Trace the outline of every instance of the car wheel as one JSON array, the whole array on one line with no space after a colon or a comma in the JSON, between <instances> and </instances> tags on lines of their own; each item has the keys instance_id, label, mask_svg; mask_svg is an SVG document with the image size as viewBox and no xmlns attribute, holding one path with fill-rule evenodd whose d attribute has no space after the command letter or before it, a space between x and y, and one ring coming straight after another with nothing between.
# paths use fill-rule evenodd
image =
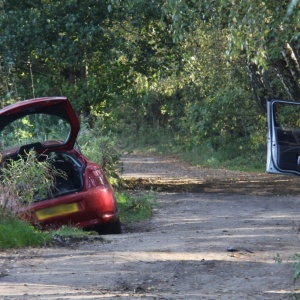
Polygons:
<instances>
[{"instance_id":1,"label":"car wheel","mask_svg":"<svg viewBox=\"0 0 300 300\"><path fill-rule=\"evenodd\" d=\"M120 220L117 220L117 221L109 223L104 224L100 224L96 226L95 227L95 231L99 233L98 234L102 235L103 234L119 234L122 232L121 228L121 224Z\"/></svg>"}]
</instances>

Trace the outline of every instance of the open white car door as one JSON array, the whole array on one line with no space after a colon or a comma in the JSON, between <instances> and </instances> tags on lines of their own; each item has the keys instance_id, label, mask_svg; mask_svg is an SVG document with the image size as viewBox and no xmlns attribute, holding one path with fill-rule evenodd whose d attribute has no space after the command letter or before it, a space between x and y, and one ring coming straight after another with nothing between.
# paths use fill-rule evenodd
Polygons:
<instances>
[{"instance_id":1,"label":"open white car door","mask_svg":"<svg viewBox=\"0 0 300 300\"><path fill-rule=\"evenodd\" d=\"M267 141L268 145L266 172L270 173L281 174L300 175L300 102L296 102L280 100L268 100L267 104L268 126L268 137Z\"/></svg>"}]
</instances>

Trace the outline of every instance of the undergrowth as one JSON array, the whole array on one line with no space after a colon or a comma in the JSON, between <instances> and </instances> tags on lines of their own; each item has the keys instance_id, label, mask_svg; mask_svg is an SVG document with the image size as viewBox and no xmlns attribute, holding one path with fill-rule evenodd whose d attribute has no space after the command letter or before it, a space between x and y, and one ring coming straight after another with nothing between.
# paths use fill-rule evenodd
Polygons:
<instances>
[{"instance_id":1,"label":"undergrowth","mask_svg":"<svg viewBox=\"0 0 300 300\"><path fill-rule=\"evenodd\" d=\"M152 214L152 208L156 205L155 201L155 197L153 193L139 192L135 192L131 193L122 191L123 192L117 192L116 194L121 222L128 223L135 222L150 218Z\"/></svg>"},{"instance_id":2,"label":"undergrowth","mask_svg":"<svg viewBox=\"0 0 300 300\"><path fill-rule=\"evenodd\" d=\"M135 151L147 153L169 154L176 155L185 161L195 165L211 168L219 168L249 172L265 172L266 150L265 148L251 149L244 145L242 146L233 144L229 146L225 146L216 150L210 145L205 142L194 144L185 139L181 136L165 131L161 129L157 129L140 135L126 135L126 141L123 137L124 135L118 137L118 141L120 148L129 153Z\"/></svg>"},{"instance_id":3,"label":"undergrowth","mask_svg":"<svg viewBox=\"0 0 300 300\"><path fill-rule=\"evenodd\" d=\"M9 217L3 218L2 216L0 224L0 249L4 249L24 247L34 247L43 246L49 243L51 239L50 235L48 233L42 232L31 225L26 221L19 220L14 217Z\"/></svg>"},{"instance_id":4,"label":"undergrowth","mask_svg":"<svg viewBox=\"0 0 300 300\"><path fill-rule=\"evenodd\" d=\"M118 169L120 157L120 154L115 145L115 141L112 135L101 131L101 123L100 125L96 123L93 128L89 128L88 123L83 123L78 139L80 149L85 156L92 161L101 165L112 185L117 186L120 180L119 175Z\"/></svg>"},{"instance_id":5,"label":"undergrowth","mask_svg":"<svg viewBox=\"0 0 300 300\"><path fill-rule=\"evenodd\" d=\"M255 152L251 153L245 152L244 154L238 153L234 154L234 151L227 150L223 150L217 151L206 145L202 145L185 152L179 153L182 159L192 164L197 165L201 165L205 167L214 168L222 168L232 170L242 171L249 172L265 172L265 154L259 152Z\"/></svg>"},{"instance_id":6,"label":"undergrowth","mask_svg":"<svg viewBox=\"0 0 300 300\"><path fill-rule=\"evenodd\" d=\"M36 199L45 199L52 191L55 186L55 177L61 177L65 178L66 176L63 172L55 168L51 162L52 156L38 155L35 151L31 150L22 156L21 155L15 160L11 159L7 161L2 162L3 165L1 169L0 180L0 208L4 209L8 207L12 208L11 213L17 214L24 206L29 205ZM40 161L41 157L44 158Z\"/></svg>"},{"instance_id":7,"label":"undergrowth","mask_svg":"<svg viewBox=\"0 0 300 300\"><path fill-rule=\"evenodd\" d=\"M57 240L58 236L63 238L66 237L83 237L90 233L88 233L78 228L70 226L63 226L58 229L53 229L43 230L30 224L28 221L19 219L14 215L9 212L4 212L3 209L0 215L0 250L8 249L12 248L33 247L41 247L50 245Z\"/></svg>"}]
</instances>

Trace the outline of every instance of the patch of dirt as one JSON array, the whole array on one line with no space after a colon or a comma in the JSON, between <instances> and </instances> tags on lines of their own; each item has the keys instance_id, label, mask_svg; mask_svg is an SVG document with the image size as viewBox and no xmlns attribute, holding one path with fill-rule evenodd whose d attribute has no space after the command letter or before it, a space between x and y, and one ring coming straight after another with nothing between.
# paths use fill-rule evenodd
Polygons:
<instances>
[{"instance_id":1,"label":"patch of dirt","mask_svg":"<svg viewBox=\"0 0 300 300\"><path fill-rule=\"evenodd\" d=\"M236 193L248 195L300 195L300 177L294 176L283 176L264 173L250 173L220 169L210 169L197 166L193 166L180 160L174 156L145 155L131 154L129 155L124 155L122 159L121 171L124 182L124 188L132 190L136 189L149 190L161 192L168 192L185 193L189 192L196 193L210 192L217 193L221 192L232 193Z\"/></svg>"},{"instance_id":2,"label":"patch of dirt","mask_svg":"<svg viewBox=\"0 0 300 300\"><path fill-rule=\"evenodd\" d=\"M190 166L173 157L164 157L149 155L130 154L123 157L123 177L128 188L154 190L158 204L151 219L135 224L123 225L124 233L120 235L94 236L74 241L59 241L54 247L34 249L21 249L0 252L0 299L131 299L223 299L259 299L300 299L297 288L293 285L292 256L299 251L300 216L299 215L300 193L299 178L198 168Z\"/></svg>"}]
</instances>

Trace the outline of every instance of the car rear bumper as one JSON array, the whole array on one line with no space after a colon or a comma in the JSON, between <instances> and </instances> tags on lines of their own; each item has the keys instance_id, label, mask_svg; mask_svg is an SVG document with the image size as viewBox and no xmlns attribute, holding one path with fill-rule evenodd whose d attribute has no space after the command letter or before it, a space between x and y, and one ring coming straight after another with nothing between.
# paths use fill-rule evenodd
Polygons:
<instances>
[{"instance_id":1,"label":"car rear bumper","mask_svg":"<svg viewBox=\"0 0 300 300\"><path fill-rule=\"evenodd\" d=\"M30 220L34 225L38 224L43 227L51 227L49 226L58 227L64 225L69 225L83 228L99 224L117 221L119 218L115 196L111 188L103 186L104 187L96 187L85 191L81 191L76 193L63 196L53 199L42 201L31 206L29 210Z\"/></svg>"}]
</instances>

